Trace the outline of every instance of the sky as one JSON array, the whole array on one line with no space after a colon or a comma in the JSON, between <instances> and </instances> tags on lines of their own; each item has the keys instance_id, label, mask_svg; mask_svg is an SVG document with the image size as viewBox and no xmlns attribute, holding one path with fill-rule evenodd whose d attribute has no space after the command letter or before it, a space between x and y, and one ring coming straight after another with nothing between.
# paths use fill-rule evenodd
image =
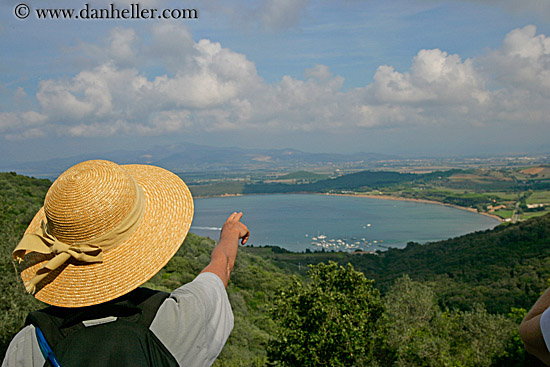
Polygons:
<instances>
[{"instance_id":1,"label":"sky","mask_svg":"<svg viewBox=\"0 0 550 367\"><path fill-rule=\"evenodd\" d=\"M550 153L550 0L480 0L476 1L402 0L213 0L191 1L143 0L139 1L77 0L3 0L0 5L0 162L25 162L94 152L140 149L160 145L186 143L249 148L292 148L310 152L354 153L369 152L408 156L457 156ZM169 14L197 14L197 18L163 19L82 19L100 9L113 6L120 10L133 8L167 10ZM49 8L73 8L80 19L39 19L38 11ZM185 13L181 9L194 9L197 13Z\"/></svg>"}]
</instances>

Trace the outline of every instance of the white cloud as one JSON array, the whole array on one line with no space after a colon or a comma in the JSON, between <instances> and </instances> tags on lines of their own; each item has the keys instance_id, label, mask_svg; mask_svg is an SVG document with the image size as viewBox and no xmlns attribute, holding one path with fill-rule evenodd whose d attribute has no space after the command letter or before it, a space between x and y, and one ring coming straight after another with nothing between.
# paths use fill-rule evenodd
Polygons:
<instances>
[{"instance_id":1,"label":"white cloud","mask_svg":"<svg viewBox=\"0 0 550 367\"><path fill-rule=\"evenodd\" d=\"M137 37L136 33L134 29L128 28L119 28L117 27L111 31L109 39L109 53L115 61L117 61L120 63L129 63L136 58L135 46L136 48Z\"/></svg>"},{"instance_id":2,"label":"white cloud","mask_svg":"<svg viewBox=\"0 0 550 367\"><path fill-rule=\"evenodd\" d=\"M208 40L201 40L193 46L192 52L182 61L181 69L172 77L166 75L156 78L152 83L154 91L167 103L175 106L201 109L230 103L232 99L237 98L254 90L261 81L257 74L254 64L247 60L245 56L223 48L219 43L214 43Z\"/></svg>"},{"instance_id":3,"label":"white cloud","mask_svg":"<svg viewBox=\"0 0 550 367\"><path fill-rule=\"evenodd\" d=\"M235 120L244 118L250 115L251 106L246 97L260 87L262 82L256 71L254 64L243 55L222 48L220 44L205 40L194 43L184 27L162 26L155 28L154 37L173 35L181 42L181 47L171 54L168 48L161 43L155 46L157 51L161 52L161 59L169 65L174 74L165 74L149 80L134 68L119 66L106 55L104 63L92 69L82 71L70 80L45 80L40 82L36 97L45 115L57 124L71 125L69 129L61 128L62 133L77 136L106 136L120 133L127 134L135 133L155 135L192 128L190 109L197 111L211 109L216 117L205 126L227 128L228 124L220 116ZM115 44L117 40L137 42L135 33L116 30L120 38L111 38ZM227 114L220 111L229 110Z\"/></svg>"},{"instance_id":4,"label":"white cloud","mask_svg":"<svg viewBox=\"0 0 550 367\"><path fill-rule=\"evenodd\" d=\"M438 49L422 50L414 57L411 72L399 73L390 66L380 66L374 76L373 93L380 102L415 102L430 101L441 104L446 103L454 104L461 102L476 101L483 104L489 96L485 91L484 80L474 68L471 60L462 61L458 55L449 55L445 52Z\"/></svg>"},{"instance_id":5,"label":"white cloud","mask_svg":"<svg viewBox=\"0 0 550 367\"><path fill-rule=\"evenodd\" d=\"M45 135L44 127L47 117L44 115L35 111L27 111L22 113L4 112L0 113L0 135L9 140L17 140L29 138L33 138Z\"/></svg>"},{"instance_id":6,"label":"white cloud","mask_svg":"<svg viewBox=\"0 0 550 367\"><path fill-rule=\"evenodd\" d=\"M550 37L543 35L536 35L536 27L531 25L520 29L516 29L512 31L507 35L500 48L487 56L483 61L485 68L496 75L494 82L497 86L508 88L510 86L517 88L524 88L531 91L536 91L550 98Z\"/></svg>"},{"instance_id":7,"label":"white cloud","mask_svg":"<svg viewBox=\"0 0 550 367\"><path fill-rule=\"evenodd\" d=\"M19 120L19 118L16 113L3 112L1 113L0 114L0 132L3 132L15 127L17 127Z\"/></svg>"},{"instance_id":8,"label":"white cloud","mask_svg":"<svg viewBox=\"0 0 550 367\"><path fill-rule=\"evenodd\" d=\"M83 71L69 81L65 81L47 80L40 82L37 94L37 98L43 110L50 118L54 118L71 123L71 122L89 118L108 117L113 115L112 86L120 77L120 73L117 72L111 64L105 64L91 71Z\"/></svg>"},{"instance_id":9,"label":"white cloud","mask_svg":"<svg viewBox=\"0 0 550 367\"><path fill-rule=\"evenodd\" d=\"M138 128L142 134L146 135L151 134L168 133L173 132L177 132L181 131L183 127L189 127L191 124L189 120L190 112L186 110L175 110L171 111L163 111L152 117L152 124L148 126L141 126Z\"/></svg>"},{"instance_id":10,"label":"white cloud","mask_svg":"<svg viewBox=\"0 0 550 367\"><path fill-rule=\"evenodd\" d=\"M535 28L531 26L511 31L504 40L500 48L482 57L466 59L439 49L420 50L413 59L410 69L402 72L389 65L382 65L377 69L372 83L361 88L343 90L343 78L333 74L327 65L315 65L305 70L303 78L285 76L277 83L268 84L259 76L255 66L247 57L206 39L195 42L186 27L173 23L163 23L153 27L153 42L147 45L135 32L117 28L109 36L106 45L121 45L116 58L114 50L108 50L96 67L83 70L70 79L47 79L39 83L36 97L41 108L23 113L7 112L0 114L0 131L6 135L23 137L29 134L53 134L78 136L147 135L179 134L205 132L245 131L263 134L270 132L308 132L351 133L371 129L407 129L417 126L463 126L469 130L488 125L497 128L520 124L547 125L550 114L550 42L548 36L536 34ZM132 65L119 62L131 58L139 59L156 53L155 66L160 75L147 77L144 71L145 60L138 60ZM17 91L23 99L25 91Z\"/></svg>"},{"instance_id":11,"label":"white cloud","mask_svg":"<svg viewBox=\"0 0 550 367\"><path fill-rule=\"evenodd\" d=\"M102 137L111 136L118 133L122 133L130 131L130 127L125 121L117 120L106 123L95 122L87 123L80 123L74 126L69 127L67 130L60 130L59 133L63 135L68 135L76 137Z\"/></svg>"},{"instance_id":12,"label":"white cloud","mask_svg":"<svg viewBox=\"0 0 550 367\"><path fill-rule=\"evenodd\" d=\"M46 122L47 118L46 116L35 111L27 111L20 114L20 119L22 124L26 126L35 126L40 125Z\"/></svg>"}]
</instances>

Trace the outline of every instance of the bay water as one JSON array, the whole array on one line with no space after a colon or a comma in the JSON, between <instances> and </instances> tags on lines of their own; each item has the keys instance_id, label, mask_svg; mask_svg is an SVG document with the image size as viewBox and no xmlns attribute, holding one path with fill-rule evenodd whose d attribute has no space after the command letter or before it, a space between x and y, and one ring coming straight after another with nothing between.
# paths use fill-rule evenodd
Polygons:
<instances>
[{"instance_id":1,"label":"bay water","mask_svg":"<svg viewBox=\"0 0 550 367\"><path fill-rule=\"evenodd\" d=\"M390 247L403 248L410 241L424 243L446 239L477 231L493 228L500 223L493 218L453 207L436 204L406 201L386 200L361 197L302 194L275 194L271 195L252 195L195 199L195 214L191 228L191 232L218 240L222 224L233 211L244 212L242 221L249 227L251 234L248 244L256 246L273 245L292 251L302 252L308 249L312 250L371 251L384 250Z\"/></svg>"}]
</instances>

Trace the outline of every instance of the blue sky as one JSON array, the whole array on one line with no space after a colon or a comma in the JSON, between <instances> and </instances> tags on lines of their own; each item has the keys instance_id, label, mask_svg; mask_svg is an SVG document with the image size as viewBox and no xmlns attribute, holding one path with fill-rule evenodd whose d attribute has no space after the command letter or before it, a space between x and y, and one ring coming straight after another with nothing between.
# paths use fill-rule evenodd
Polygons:
<instances>
[{"instance_id":1,"label":"blue sky","mask_svg":"<svg viewBox=\"0 0 550 367\"><path fill-rule=\"evenodd\" d=\"M168 2L157 0L143 0L139 5L151 8L196 8L200 14L197 20L38 20L34 9L50 7L84 8L85 1L27 1L32 13L22 21L13 14L18 1L10 0L0 4L0 162L35 160L116 149L136 149L151 145L191 142L212 145L300 149L315 152L377 152L409 156L498 154L550 152L550 3L546 0L455 1L261 0ZM109 7L110 1L89 2L96 8ZM115 2L118 8L128 7L131 1Z\"/></svg>"}]
</instances>

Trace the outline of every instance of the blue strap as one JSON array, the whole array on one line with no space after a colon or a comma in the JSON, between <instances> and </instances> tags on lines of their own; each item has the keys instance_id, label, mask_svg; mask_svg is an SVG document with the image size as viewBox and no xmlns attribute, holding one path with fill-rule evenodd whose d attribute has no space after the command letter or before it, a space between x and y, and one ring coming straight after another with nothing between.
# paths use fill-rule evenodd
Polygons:
<instances>
[{"instance_id":1,"label":"blue strap","mask_svg":"<svg viewBox=\"0 0 550 367\"><path fill-rule=\"evenodd\" d=\"M36 334L38 343L41 351L45 359L45 360L49 360L53 367L61 367L61 366L55 355L50 347L47 342L42 332L39 327L35 326Z\"/></svg>"}]
</instances>

